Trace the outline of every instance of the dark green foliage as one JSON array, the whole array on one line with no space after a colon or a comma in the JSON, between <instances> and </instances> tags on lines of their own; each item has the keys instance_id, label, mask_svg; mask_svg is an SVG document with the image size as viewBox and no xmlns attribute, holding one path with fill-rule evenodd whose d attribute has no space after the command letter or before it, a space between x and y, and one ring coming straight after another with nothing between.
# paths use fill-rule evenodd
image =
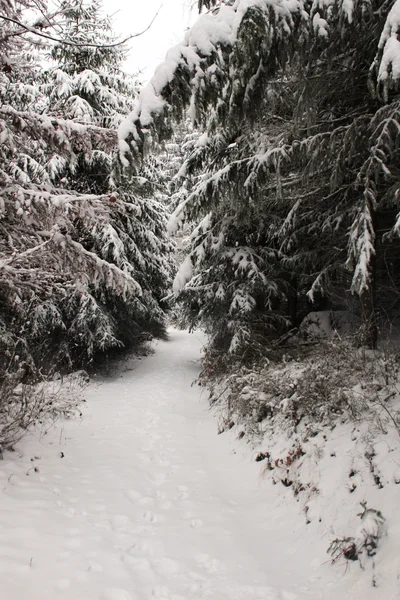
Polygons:
<instances>
[{"instance_id":1,"label":"dark green foliage","mask_svg":"<svg viewBox=\"0 0 400 600\"><path fill-rule=\"evenodd\" d=\"M383 44L396 26L389 11L391 6L379 0L358 0L352 6L333 1L323 5L273 2L234 3L201 17L198 26L208 38L199 44L195 27L188 35L169 84L157 88L157 77L152 84L165 102L164 109L156 108L149 120L146 95L134 110L134 129L126 141L132 145L131 160L140 154L141 117L145 114L145 129L152 125L164 135L172 118L177 120L188 103L196 125L205 132L186 159L185 172L199 177L188 198L176 209L173 220L177 228L182 222L194 222L190 253L176 281L175 290L193 324L204 325L215 345L235 350L258 339L267 342L273 328L280 335L285 323L296 324L306 311L306 304L322 294L340 307L348 302L347 289L360 296L365 344L376 344L375 287L390 276L379 251L384 248L396 257L399 130L396 70ZM392 280L391 309L398 303L397 281ZM385 79L382 65L388 63L391 76ZM378 47L383 28L386 36ZM187 48L198 56L195 61Z\"/></svg>"}]
</instances>

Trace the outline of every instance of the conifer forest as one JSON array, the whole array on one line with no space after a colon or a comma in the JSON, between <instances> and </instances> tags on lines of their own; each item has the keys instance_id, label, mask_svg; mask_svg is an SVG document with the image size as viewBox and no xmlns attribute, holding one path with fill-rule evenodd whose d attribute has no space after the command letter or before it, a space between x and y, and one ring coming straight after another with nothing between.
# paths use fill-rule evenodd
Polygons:
<instances>
[{"instance_id":1,"label":"conifer forest","mask_svg":"<svg viewBox=\"0 0 400 600\"><path fill-rule=\"evenodd\" d=\"M79 394L53 395L52 382L91 378L131 358L147 355L152 340L168 341L171 331L203 332L201 366L196 381L205 391L221 433L231 434L251 448L266 477L302 505L307 525L334 507L352 500L350 511L362 525L352 534L347 520L329 542L330 564L358 562L375 589L380 580L371 566L382 546L382 573L400 571L385 540L390 535L391 511L398 504L400 443L400 0L199 0L190 8L197 18L146 83L124 68L130 42L121 38L100 0L0 0L0 453L12 450L25 434L47 418L74 418ZM340 495L325 506L323 489L337 452L331 437L343 430L345 460L335 485L346 485L346 501ZM164 599L239 598L243 596L191 595L152 595ZM253 591L242 599L273 598ZM128 596L110 594L106 599L125 600ZM386 515L379 499L386 493Z\"/></svg>"}]
</instances>

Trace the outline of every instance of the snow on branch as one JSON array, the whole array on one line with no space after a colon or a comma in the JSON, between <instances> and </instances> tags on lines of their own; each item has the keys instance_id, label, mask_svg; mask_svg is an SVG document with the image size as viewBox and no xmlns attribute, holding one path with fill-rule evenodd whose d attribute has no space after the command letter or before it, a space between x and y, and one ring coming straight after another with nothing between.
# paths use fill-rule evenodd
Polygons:
<instances>
[{"instance_id":1,"label":"snow on branch","mask_svg":"<svg viewBox=\"0 0 400 600\"><path fill-rule=\"evenodd\" d=\"M376 77L377 82L378 92L381 90L384 100L387 101L390 88L397 88L400 80L400 43L399 39L400 25L400 0L396 0L393 5L387 17L386 22L379 41L377 54L371 69L371 76Z\"/></svg>"},{"instance_id":2,"label":"snow on branch","mask_svg":"<svg viewBox=\"0 0 400 600\"><path fill-rule=\"evenodd\" d=\"M208 128L212 129L224 113L224 119L234 118L234 111L245 111L249 106L247 84L240 80L241 74L233 67L237 62L236 54L248 52L248 37L260 39L259 51L248 71L248 82L258 75L267 64L284 64L296 46L300 47L317 36L320 44L328 45L338 26L347 27L351 35L354 24L354 13L357 7L351 0L316 0L312 3L306 3L302 0L237 0L229 6L224 5L215 10L201 16L195 24L186 34L183 42L170 49L164 61L156 70L150 82L142 91L133 111L119 128L120 161L124 167L134 167L135 162L140 162L144 143L144 130L153 127L164 135L167 124L161 118L180 117L184 108L189 106L196 121L200 112ZM376 58L371 68L371 84L373 88L377 85L386 100L390 88L396 87L400 80L400 0L396 0L388 14L378 45Z\"/></svg>"},{"instance_id":3,"label":"snow on branch","mask_svg":"<svg viewBox=\"0 0 400 600\"><path fill-rule=\"evenodd\" d=\"M116 144L116 136L114 131L97 126L65 119L49 117L49 116L28 111L19 111L8 105L4 105L0 107L0 124L2 132L2 136L6 136L7 129L15 134L21 134L25 131L28 131L30 137L39 139L43 138L45 142L55 148L72 149L75 141L80 144L80 150L83 143L91 149L92 143L98 143L101 139L102 145L110 149ZM2 139L3 143L7 139Z\"/></svg>"},{"instance_id":4,"label":"snow on branch","mask_svg":"<svg viewBox=\"0 0 400 600\"><path fill-rule=\"evenodd\" d=\"M375 233L370 203L368 197L365 197L361 210L354 221L350 231L349 244L349 258L346 264L353 269L353 278L351 288L352 293L356 293L359 295L365 290L370 289L371 279L371 262L375 254Z\"/></svg>"},{"instance_id":5,"label":"snow on branch","mask_svg":"<svg viewBox=\"0 0 400 600\"><path fill-rule=\"evenodd\" d=\"M222 6L217 10L201 16L195 24L186 34L183 42L170 49L163 63L158 66L150 82L142 91L134 110L119 127L120 159L124 167L132 166L135 161L139 161L143 150L143 129L156 125L157 120L168 110L179 115L182 109L199 101L199 96L205 95L204 82L211 73L212 84L218 87L218 96L224 91L222 82L218 81L217 72L227 68L227 58L238 40L240 29L246 17L255 13L264 15L261 24L253 17L252 24L264 32L269 31L268 47L272 46L272 40L281 42L285 35L289 40L291 32L295 31L294 14L306 22L308 17L302 0L238 0L231 6ZM258 59L255 72L259 70L260 64ZM207 98L205 104L212 104L212 100Z\"/></svg>"},{"instance_id":6,"label":"snow on branch","mask_svg":"<svg viewBox=\"0 0 400 600\"><path fill-rule=\"evenodd\" d=\"M94 253L87 250L79 242L72 240L70 236L61 234L56 226L49 235L49 239L23 252L15 253L10 257L0 261L0 280L6 281L9 276L18 278L22 273L28 286L31 279L32 287L36 287L38 277L44 274L43 281L51 278L56 279L60 271L64 274L69 273L75 278L79 277L81 286L85 287L89 284L97 288L101 285L112 290L126 300L142 296L142 290L139 284L127 273L113 264L104 260ZM44 267L39 270L33 268L30 259L33 253L42 252L41 261ZM50 253L46 247L51 244Z\"/></svg>"}]
</instances>

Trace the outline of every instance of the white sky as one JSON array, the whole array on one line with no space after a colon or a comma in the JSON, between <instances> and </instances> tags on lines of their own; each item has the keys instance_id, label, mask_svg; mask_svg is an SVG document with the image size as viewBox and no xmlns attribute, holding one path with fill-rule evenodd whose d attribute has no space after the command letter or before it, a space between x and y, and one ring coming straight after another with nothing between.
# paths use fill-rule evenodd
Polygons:
<instances>
[{"instance_id":1,"label":"white sky","mask_svg":"<svg viewBox=\"0 0 400 600\"><path fill-rule=\"evenodd\" d=\"M142 77L144 81L150 79L155 69L163 60L168 49L182 40L186 29L195 19L197 15L197 1L195 7L191 12L189 8L190 0L103 0L104 10L109 16L114 15L114 24L115 32L124 36L142 31L147 27L162 3L162 7L150 30L141 36L130 41L128 45L131 49L125 70L131 73L135 73L140 69L144 72Z\"/></svg>"}]
</instances>

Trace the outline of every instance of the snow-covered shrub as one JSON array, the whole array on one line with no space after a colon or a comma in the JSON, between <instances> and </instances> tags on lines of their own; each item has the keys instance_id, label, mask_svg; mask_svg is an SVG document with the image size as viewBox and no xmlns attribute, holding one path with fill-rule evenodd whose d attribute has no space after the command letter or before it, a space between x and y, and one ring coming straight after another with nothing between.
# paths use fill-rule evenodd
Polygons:
<instances>
[{"instance_id":1,"label":"snow-covered shrub","mask_svg":"<svg viewBox=\"0 0 400 600\"><path fill-rule=\"evenodd\" d=\"M336 336L348 338L351 335L357 335L360 327L360 318L355 314L349 311L341 310L322 310L309 312L299 325L298 332L301 339L318 340L329 339Z\"/></svg>"},{"instance_id":2,"label":"snow-covered shrub","mask_svg":"<svg viewBox=\"0 0 400 600\"><path fill-rule=\"evenodd\" d=\"M343 558L352 561L359 560L361 567L364 567L366 560L376 555L379 542L382 537L385 533L385 520L380 511L371 508L367 508L367 502L362 502L361 504L363 511L357 515L361 518L361 523L358 528L354 537L338 538L332 541L328 549L328 553L332 556L332 561L335 562Z\"/></svg>"},{"instance_id":3,"label":"snow-covered shrub","mask_svg":"<svg viewBox=\"0 0 400 600\"><path fill-rule=\"evenodd\" d=\"M346 537L342 538L337 538L332 541L328 549L328 553L331 555L333 563L343 558L347 560L355 561L358 559L357 548L355 542L354 537Z\"/></svg>"},{"instance_id":4,"label":"snow-covered shrub","mask_svg":"<svg viewBox=\"0 0 400 600\"><path fill-rule=\"evenodd\" d=\"M375 556L380 539L384 533L384 528L385 520L380 511L371 508L367 508L366 502L362 502L362 512L358 515L361 519L361 523L356 533L355 541L358 554L364 556L371 557Z\"/></svg>"},{"instance_id":5,"label":"snow-covered shrub","mask_svg":"<svg viewBox=\"0 0 400 600\"><path fill-rule=\"evenodd\" d=\"M354 347L350 342L336 339L309 346L293 346L287 354L269 351L269 355L255 362L244 365L234 361L227 362L225 355L211 350L206 350L203 360L203 368L199 382L210 389L210 402L219 409L223 423L233 422L247 434L259 438L278 429L292 435L300 432L307 437L307 432L332 425L339 420L359 421L365 419L370 421L372 427L381 431L394 426L400 431L399 406L397 409L398 357L395 351L388 349L368 353Z\"/></svg>"},{"instance_id":6,"label":"snow-covered shrub","mask_svg":"<svg viewBox=\"0 0 400 600\"><path fill-rule=\"evenodd\" d=\"M0 451L10 449L34 426L47 426L51 422L59 418L69 418L79 414L79 405L83 400L82 392L88 376L83 372L77 374L73 377L51 381L43 381L34 385L24 383L26 372L21 368L15 373L8 373L0 384Z\"/></svg>"},{"instance_id":7,"label":"snow-covered shrub","mask_svg":"<svg viewBox=\"0 0 400 600\"><path fill-rule=\"evenodd\" d=\"M223 403L223 410L228 407L229 419L233 419L251 433L261 432L263 420L267 420L271 427L279 425L283 429L294 430L304 418L316 423L321 423L344 411L347 401L344 392L354 375L346 357L339 357L335 349L327 347L317 356L306 356L299 360L287 359L281 364L272 362L268 359L262 359L252 367L243 367L233 370L223 383L216 386L216 391L212 390L211 403L218 394L220 387L225 385L229 388L218 401Z\"/></svg>"}]
</instances>

